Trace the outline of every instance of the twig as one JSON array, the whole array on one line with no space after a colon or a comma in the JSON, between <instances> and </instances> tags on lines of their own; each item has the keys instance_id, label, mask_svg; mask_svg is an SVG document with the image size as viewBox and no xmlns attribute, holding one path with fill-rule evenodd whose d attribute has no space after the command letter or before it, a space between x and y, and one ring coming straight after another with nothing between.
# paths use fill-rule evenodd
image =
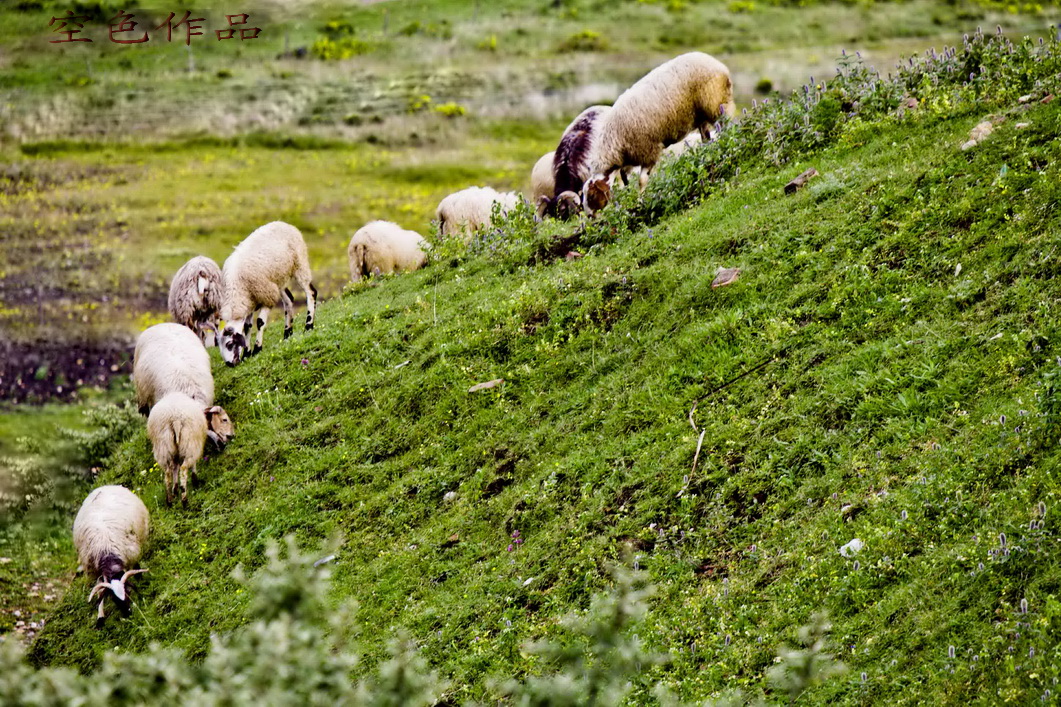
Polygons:
<instances>
[{"instance_id":1,"label":"twig","mask_svg":"<svg viewBox=\"0 0 1061 707\"><path fill-rule=\"evenodd\" d=\"M706 433L706 428L702 431L701 431L699 436L695 455L691 472L690 471L690 476L694 475L697 468L699 453L700 455L703 439Z\"/></svg>"}]
</instances>

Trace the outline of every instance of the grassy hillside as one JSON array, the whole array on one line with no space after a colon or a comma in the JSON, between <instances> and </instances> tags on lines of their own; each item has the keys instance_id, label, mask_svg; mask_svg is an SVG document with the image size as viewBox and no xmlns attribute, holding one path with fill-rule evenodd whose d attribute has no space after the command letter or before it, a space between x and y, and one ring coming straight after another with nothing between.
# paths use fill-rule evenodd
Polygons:
<instances>
[{"instance_id":1,"label":"grassy hillside","mask_svg":"<svg viewBox=\"0 0 1061 707\"><path fill-rule=\"evenodd\" d=\"M852 669L806 698L820 704L1035 701L1060 678L1061 566L1057 532L1060 284L1054 276L1061 214L1059 101L1041 99L1057 89L1056 54L1009 56L975 40L935 70L905 75L910 84L868 89L849 105L843 84L807 88L813 99L764 109L663 175L641 200L627 192L573 245L587 256L570 262L543 257L571 226L530 224L517 216L469 253L442 242L429 268L352 288L321 306L316 331L281 342L273 327L264 353L232 371L215 365L220 402L237 421L237 438L224 454L202 463L190 509L164 508L162 482L142 432L126 442L100 481L128 483L152 508L154 527L133 619L91 630L91 612L76 584L32 648L36 661L90 668L109 650L137 651L156 641L202 657L210 635L239 625L246 599L229 575L237 564L258 567L266 541L292 532L301 542L339 534L335 598L356 598L369 667L398 628L408 629L431 664L452 681L451 702L490 698L487 679L542 671L541 661L520 649L526 639L565 637L557 617L581 607L607 582L604 567L628 545L659 589L640 637L673 661L633 677L642 703L652 682L662 681L685 698L705 697L728 686L760 687L776 648L821 608L833 616L835 652ZM973 126L990 115L999 121L990 137L969 151L959 150ZM794 196L783 195L784 183L811 165L822 175ZM710 288L718 267L741 267L736 284ZM907 88L921 103L897 116L898 96ZM865 546L849 558L838 550L857 537ZM503 384L473 393L470 386L499 377ZM973 81L961 76L975 58Z\"/></svg>"}]
</instances>

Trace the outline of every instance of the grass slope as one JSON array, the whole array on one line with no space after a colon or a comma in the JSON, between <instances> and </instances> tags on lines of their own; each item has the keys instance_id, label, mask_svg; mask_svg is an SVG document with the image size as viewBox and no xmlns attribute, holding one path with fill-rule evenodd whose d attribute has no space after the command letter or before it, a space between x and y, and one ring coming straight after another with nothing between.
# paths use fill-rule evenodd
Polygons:
<instances>
[{"instance_id":1,"label":"grass slope","mask_svg":"<svg viewBox=\"0 0 1061 707\"><path fill-rule=\"evenodd\" d=\"M605 584L604 566L629 543L660 589L641 638L672 655L672 665L633 678L641 685L661 679L686 697L705 696L730 685L758 686L775 650L820 608L832 614L836 651L852 670L807 698L815 703L931 703L1037 699L1061 674L1055 639L1061 625L1056 428L1055 423L1060 283L1055 278L1061 196L1058 101L1004 122L984 144L964 153L957 147L983 115L967 112L944 120L924 114L862 127L808 163L744 173L733 185L692 210L593 250L582 260L522 268L481 258L443 260L418 273L355 288L321 306L317 330L282 343L274 326L264 353L233 371L216 365L219 399L237 422L239 435L223 456L201 463L191 509L164 508L162 483L143 433L128 441L100 481L128 483L152 508L154 525L134 618L96 631L77 583L33 647L37 661L90 668L107 650L139 650L155 640L201 656L211 634L240 623L244 598L228 574L238 564L258 566L266 540L293 532L302 542L339 533L345 539L337 565L337 593L358 598L367 665L376 662L386 637L406 627L432 663L454 681L453 701L487 697L486 679L539 669L519 647L525 639L564 635L556 620ZM824 175L794 197L783 196L782 185L811 164ZM738 283L713 291L709 285L719 265L743 268ZM697 439L688 419L696 402L695 425L705 431L697 469L691 472ZM857 536L866 544L857 557L844 559L837 549ZM505 384L472 394L470 385L501 377Z\"/></svg>"}]
</instances>

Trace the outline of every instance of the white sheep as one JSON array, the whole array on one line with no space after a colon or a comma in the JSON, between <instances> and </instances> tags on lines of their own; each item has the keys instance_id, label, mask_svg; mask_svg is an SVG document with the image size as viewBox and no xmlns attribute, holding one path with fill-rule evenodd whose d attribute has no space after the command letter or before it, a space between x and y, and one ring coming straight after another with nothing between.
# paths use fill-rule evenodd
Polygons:
<instances>
[{"instance_id":1,"label":"white sheep","mask_svg":"<svg viewBox=\"0 0 1061 707\"><path fill-rule=\"evenodd\" d=\"M148 328L138 338L134 352L133 378L138 406L141 413L146 415L151 407L166 394L173 392L181 392L196 400L203 407L212 406L214 397L214 385L209 356L198 336L185 326L174 323L161 323Z\"/></svg>"},{"instance_id":2,"label":"white sheep","mask_svg":"<svg viewBox=\"0 0 1061 707\"><path fill-rule=\"evenodd\" d=\"M489 187L470 187L449 195L440 202L436 210L436 219L439 223L442 235L464 234L466 240L470 240L474 233L490 226L492 222L494 203L500 204L500 213L504 214L521 202L521 196L515 192L500 193Z\"/></svg>"},{"instance_id":3,"label":"white sheep","mask_svg":"<svg viewBox=\"0 0 1061 707\"><path fill-rule=\"evenodd\" d=\"M424 251L428 246L420 234L413 231L403 229L395 223L387 221L373 221L360 228L352 237L348 246L348 260L351 280L357 282L368 276L415 270L423 266L427 257Z\"/></svg>"},{"instance_id":4,"label":"white sheep","mask_svg":"<svg viewBox=\"0 0 1061 707\"><path fill-rule=\"evenodd\" d=\"M221 313L226 325L222 332L220 349L223 361L232 367L245 358L248 345L247 341L256 311L258 332L252 355L261 350L269 311L279 303L283 305L285 316L284 339L288 338L293 330L294 300L286 285L293 278L305 292L307 300L306 331L313 330L317 291L312 283L307 247L298 228L286 223L275 221L258 228L240 243L226 260L222 269L225 288L225 294Z\"/></svg>"},{"instance_id":5,"label":"white sheep","mask_svg":"<svg viewBox=\"0 0 1061 707\"><path fill-rule=\"evenodd\" d=\"M150 523L148 509L135 494L122 486L110 485L94 489L83 503L73 523L73 542L78 554L80 565L90 577L98 578L89 596L90 603L100 595L96 626L101 625L105 617L104 602L109 594L125 616L130 613L131 605L126 585L129 576L148 571L144 569L128 569L139 560L148 535Z\"/></svg>"},{"instance_id":6,"label":"white sheep","mask_svg":"<svg viewBox=\"0 0 1061 707\"><path fill-rule=\"evenodd\" d=\"M728 68L715 58L700 52L691 52L674 58L650 71L617 99L612 109L603 116L596 128L588 168L594 180L609 179L619 170L625 184L628 176L622 169L640 166L642 187L659 160L664 148L681 140L691 131L698 130L705 139L709 136L711 126L725 115L732 116L737 112L732 97L732 82Z\"/></svg>"},{"instance_id":7,"label":"white sheep","mask_svg":"<svg viewBox=\"0 0 1061 707\"><path fill-rule=\"evenodd\" d=\"M554 200L555 188L555 182L553 170L553 166L555 151L550 151L542 156L535 164L531 173L531 187L532 203L535 207L537 216L539 219L545 216Z\"/></svg>"},{"instance_id":8,"label":"white sheep","mask_svg":"<svg viewBox=\"0 0 1061 707\"><path fill-rule=\"evenodd\" d=\"M152 444L155 459L163 471L167 504L172 504L178 479L181 487L181 502L188 503L189 470L194 475L196 465L201 458L206 440L210 438L220 447L231 439L234 433L231 421L223 409L217 406L204 407L196 400L181 392L171 392L158 401L151 410L147 422L147 432Z\"/></svg>"},{"instance_id":9,"label":"white sheep","mask_svg":"<svg viewBox=\"0 0 1061 707\"><path fill-rule=\"evenodd\" d=\"M223 296L223 284L221 270L213 260L204 256L196 256L183 265L174 276L171 282L168 299L169 310L175 321L190 328L199 335L201 340L206 343L206 330L212 331L215 343L219 341L220 333L218 326Z\"/></svg>"}]
</instances>

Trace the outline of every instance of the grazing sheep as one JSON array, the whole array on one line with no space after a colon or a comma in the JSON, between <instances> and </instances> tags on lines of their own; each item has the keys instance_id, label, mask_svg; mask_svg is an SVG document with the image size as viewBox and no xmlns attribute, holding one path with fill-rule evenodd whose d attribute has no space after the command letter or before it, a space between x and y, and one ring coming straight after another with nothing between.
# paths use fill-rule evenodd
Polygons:
<instances>
[{"instance_id":1,"label":"grazing sheep","mask_svg":"<svg viewBox=\"0 0 1061 707\"><path fill-rule=\"evenodd\" d=\"M500 203L500 214L506 213L521 201L520 195L515 192L500 193L489 187L470 187L447 196L439 204L436 211L436 218L439 222L442 235L446 236L464 233L466 242L476 232L491 226L494 203Z\"/></svg>"},{"instance_id":2,"label":"grazing sheep","mask_svg":"<svg viewBox=\"0 0 1061 707\"><path fill-rule=\"evenodd\" d=\"M189 469L194 475L196 464L202 456L205 443L208 437L220 448L234 436L232 423L223 409L217 406L204 407L196 400L181 392L173 392L166 395L154 405L148 418L147 429L156 461L163 470L167 504L171 504L179 477L182 503L187 503Z\"/></svg>"},{"instance_id":3,"label":"grazing sheep","mask_svg":"<svg viewBox=\"0 0 1061 707\"><path fill-rule=\"evenodd\" d=\"M370 275L391 274L397 271L413 271L423 266L426 261L424 249L428 247L421 235L413 231L406 230L394 223L386 221L373 221L360 228L352 237L348 247L348 258L351 280L357 282Z\"/></svg>"},{"instance_id":4,"label":"grazing sheep","mask_svg":"<svg viewBox=\"0 0 1061 707\"><path fill-rule=\"evenodd\" d=\"M174 323L162 323L150 327L139 336L134 352L133 373L137 401L140 413L146 415L151 407L169 392L181 392L195 400L204 408L213 404L214 386L209 356L198 336L185 326Z\"/></svg>"},{"instance_id":5,"label":"grazing sheep","mask_svg":"<svg viewBox=\"0 0 1061 707\"><path fill-rule=\"evenodd\" d=\"M247 341L256 311L258 332L252 355L261 351L269 310L282 302L285 315L284 339L288 338L293 330L294 303L292 293L285 287L293 277L306 294L307 300L306 331L313 330L317 291L312 283L307 247L298 228L284 222L274 221L258 228L240 243L226 260L222 269L225 288L225 294L221 314L226 323L222 332L220 349L223 361L233 367L246 357Z\"/></svg>"},{"instance_id":6,"label":"grazing sheep","mask_svg":"<svg viewBox=\"0 0 1061 707\"><path fill-rule=\"evenodd\" d=\"M545 209L554 215L560 216L557 202L565 192L579 193L585 181L590 175L590 160L595 148L599 126L604 117L611 111L611 106L597 105L584 109L565 129L555 153L553 164L554 185L551 202Z\"/></svg>"},{"instance_id":7,"label":"grazing sheep","mask_svg":"<svg viewBox=\"0 0 1061 707\"><path fill-rule=\"evenodd\" d=\"M593 148L589 161L589 171L594 180L609 179L619 170L625 185L628 176L623 170L628 167L640 166L642 187L657 163L664 148L679 141L691 131L698 130L705 139L709 136L711 126L725 115L734 115L736 110L732 98L732 83L728 68L715 58L701 52L691 52L677 57L657 67L643 77L617 99L612 109L603 116L595 129Z\"/></svg>"},{"instance_id":8,"label":"grazing sheep","mask_svg":"<svg viewBox=\"0 0 1061 707\"><path fill-rule=\"evenodd\" d=\"M190 328L199 335L205 346L207 329L213 332L215 344L220 340L220 332L218 326L223 296L223 284L221 270L213 260L204 256L197 256L186 263L180 268L172 279L168 300L169 311L176 322Z\"/></svg>"},{"instance_id":9,"label":"grazing sheep","mask_svg":"<svg viewBox=\"0 0 1061 707\"><path fill-rule=\"evenodd\" d=\"M73 540L81 566L88 575L99 579L89 595L90 602L101 595L97 616L97 628L105 620L104 603L109 594L124 615L128 616L132 607L125 584L130 576L148 571L144 569L126 569L138 561L148 534L150 522L147 508L135 494L122 486L110 485L94 489L83 503L73 523Z\"/></svg>"},{"instance_id":10,"label":"grazing sheep","mask_svg":"<svg viewBox=\"0 0 1061 707\"><path fill-rule=\"evenodd\" d=\"M550 207L553 202L555 192L554 187L555 183L553 169L555 151L551 151L542 156L533 167L531 175L531 188L532 202L536 209L536 215L539 220L551 211Z\"/></svg>"}]
</instances>

